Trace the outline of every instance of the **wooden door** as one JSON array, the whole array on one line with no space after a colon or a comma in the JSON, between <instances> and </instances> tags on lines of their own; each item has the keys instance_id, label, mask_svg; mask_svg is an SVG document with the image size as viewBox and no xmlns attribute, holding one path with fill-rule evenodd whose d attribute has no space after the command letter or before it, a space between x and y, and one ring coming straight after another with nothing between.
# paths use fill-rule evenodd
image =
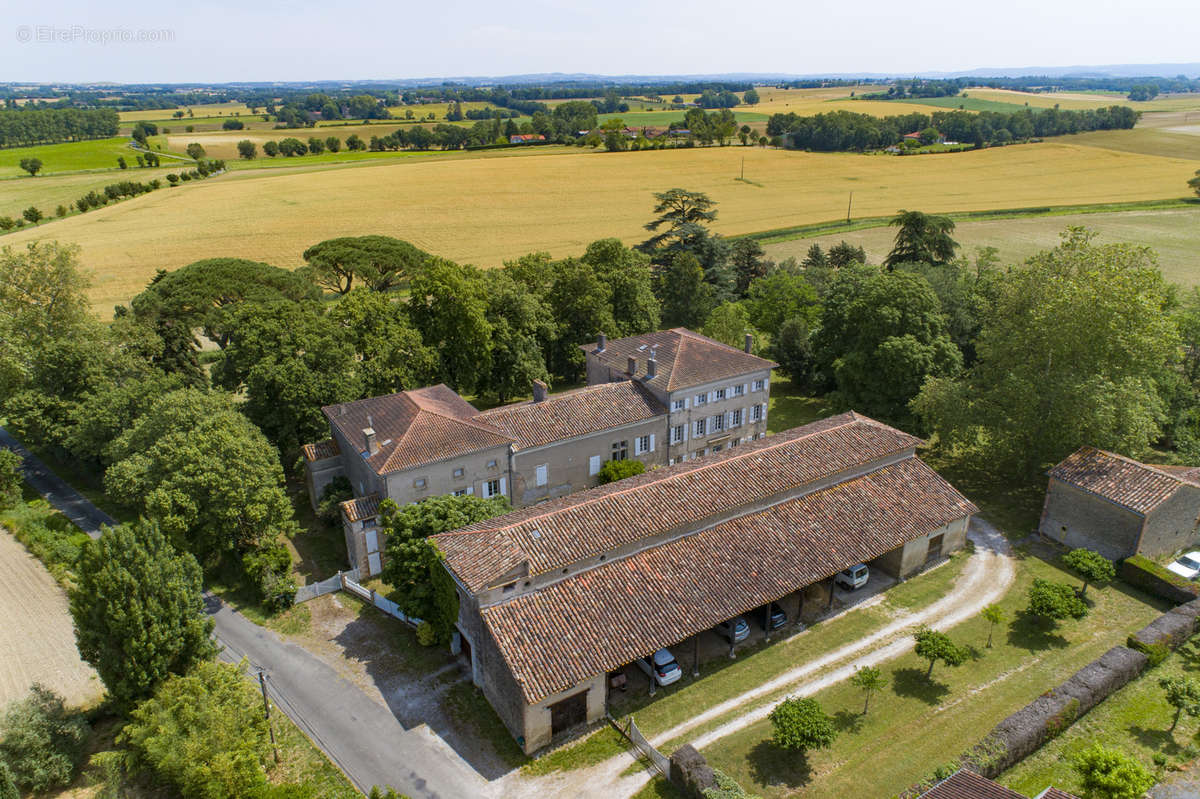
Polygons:
<instances>
[{"instance_id":1,"label":"wooden door","mask_svg":"<svg viewBox=\"0 0 1200 799\"><path fill-rule=\"evenodd\" d=\"M575 726L585 723L587 718L587 689L576 694L569 696L550 706L551 718L552 736Z\"/></svg>"}]
</instances>

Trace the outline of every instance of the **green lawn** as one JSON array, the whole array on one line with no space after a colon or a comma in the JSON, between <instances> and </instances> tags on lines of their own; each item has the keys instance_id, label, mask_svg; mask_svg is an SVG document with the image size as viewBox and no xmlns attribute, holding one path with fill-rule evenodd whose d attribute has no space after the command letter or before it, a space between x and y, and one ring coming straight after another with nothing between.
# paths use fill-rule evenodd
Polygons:
<instances>
[{"instance_id":1,"label":"green lawn","mask_svg":"<svg viewBox=\"0 0 1200 799\"><path fill-rule=\"evenodd\" d=\"M1165 759L1170 767L1192 762L1196 754L1196 736L1200 729L1200 721L1185 713L1174 731L1169 730L1174 710L1166 701L1158 682L1160 678L1173 675L1184 675L1195 679L1200 668L1196 646L1193 642L1110 697L1057 738L1004 774L999 781L1015 790L1032 795L1051 785L1082 796L1081 786L1072 766L1073 757L1090 744L1096 743L1119 749L1138 760L1148 769L1155 770L1153 759L1157 754Z\"/></svg>"},{"instance_id":2,"label":"green lawn","mask_svg":"<svg viewBox=\"0 0 1200 799\"><path fill-rule=\"evenodd\" d=\"M773 434L812 422L832 415L835 411L826 398L810 396L798 390L790 380L776 373L772 373L767 423L769 433Z\"/></svg>"},{"instance_id":3,"label":"green lawn","mask_svg":"<svg viewBox=\"0 0 1200 799\"><path fill-rule=\"evenodd\" d=\"M960 95L956 96L932 98L910 98L893 101L898 103L931 106L953 110L960 109L973 112L991 111L1003 113L1011 113L1016 111L1025 110L1027 105L974 98L968 92L966 97ZM897 109L897 116L905 113L902 109ZM1032 110L1039 111L1044 109L1034 107Z\"/></svg>"},{"instance_id":4,"label":"green lawn","mask_svg":"<svg viewBox=\"0 0 1200 799\"><path fill-rule=\"evenodd\" d=\"M682 123L686 112L682 110L632 111L621 113L604 113L598 115L598 123L602 125L612 119L620 119L629 127L665 127L673 123ZM733 109L734 116L739 124L763 125L768 121L769 115L763 113ZM710 109L705 113L711 113Z\"/></svg>"},{"instance_id":5,"label":"green lawn","mask_svg":"<svg viewBox=\"0 0 1200 799\"><path fill-rule=\"evenodd\" d=\"M118 156L124 156L132 171L136 166L136 153L127 147L128 137L119 137L14 148L0 150L0 177L28 176L18 165L23 158L37 157L44 162L40 176L48 176L58 173L103 169L120 171L117 162Z\"/></svg>"},{"instance_id":6,"label":"green lawn","mask_svg":"<svg viewBox=\"0 0 1200 799\"><path fill-rule=\"evenodd\" d=\"M1028 554L1019 559L1016 583L1001 605L1016 621L997 633L995 647L986 650L987 622L977 617L950 630L953 639L972 648L972 661L960 668L935 667L932 681L925 678L927 663L910 653L882 667L890 686L873 701L870 714L862 716L862 694L845 682L817 694L818 702L833 716L840 733L832 749L810 753L807 758L780 751L770 741L770 722L759 722L704 749L710 764L737 779L748 791L772 798L800 794L811 796L890 796L929 776L935 768L955 758L1002 719L1052 687L1162 612L1161 605L1118 584L1088 594L1094 604L1090 617L1049 630L1018 615L1026 603L1026 590L1035 577L1075 583L1076 579L1045 560Z\"/></svg>"}]
</instances>

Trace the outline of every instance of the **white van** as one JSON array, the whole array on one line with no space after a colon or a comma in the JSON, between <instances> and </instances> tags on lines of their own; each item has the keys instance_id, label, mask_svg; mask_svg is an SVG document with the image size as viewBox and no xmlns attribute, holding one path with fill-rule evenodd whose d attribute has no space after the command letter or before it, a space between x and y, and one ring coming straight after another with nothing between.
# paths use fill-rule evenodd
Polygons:
<instances>
[{"instance_id":1,"label":"white van","mask_svg":"<svg viewBox=\"0 0 1200 799\"><path fill-rule=\"evenodd\" d=\"M836 578L836 583L847 590L852 591L866 585L869 579L869 568L864 564L857 564L846 569L838 574Z\"/></svg>"}]
</instances>

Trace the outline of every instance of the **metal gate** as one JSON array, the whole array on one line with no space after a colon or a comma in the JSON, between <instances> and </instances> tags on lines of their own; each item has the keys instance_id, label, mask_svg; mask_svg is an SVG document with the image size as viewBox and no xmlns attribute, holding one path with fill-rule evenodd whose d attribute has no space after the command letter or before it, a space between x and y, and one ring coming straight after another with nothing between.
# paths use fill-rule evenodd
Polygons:
<instances>
[{"instance_id":1,"label":"metal gate","mask_svg":"<svg viewBox=\"0 0 1200 799\"><path fill-rule=\"evenodd\" d=\"M639 750L664 777L670 778L670 761L648 741L637 726L632 716L628 716L626 726L622 731L630 742Z\"/></svg>"}]
</instances>

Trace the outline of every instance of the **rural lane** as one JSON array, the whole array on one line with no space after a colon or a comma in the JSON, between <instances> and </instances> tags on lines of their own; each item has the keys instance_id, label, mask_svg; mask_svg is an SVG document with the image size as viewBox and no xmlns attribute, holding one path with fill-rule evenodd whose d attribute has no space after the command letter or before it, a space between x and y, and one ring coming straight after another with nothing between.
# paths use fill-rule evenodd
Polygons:
<instances>
[{"instance_id":1,"label":"rural lane","mask_svg":"<svg viewBox=\"0 0 1200 799\"><path fill-rule=\"evenodd\" d=\"M423 724L406 730L386 706L377 702L302 647L284 642L273 632L256 625L212 595L205 594L206 610L214 620L216 641L224 647L223 658L234 663L246 658L253 668L266 670L268 688L278 708L289 716L345 773L364 794L374 785L390 786L414 799L454 799L484 795L488 784L462 758ZM101 525L113 526L116 522L44 465L0 426L0 447L11 449L23 457L23 474L32 487L92 538L99 538Z\"/></svg>"}]
</instances>

